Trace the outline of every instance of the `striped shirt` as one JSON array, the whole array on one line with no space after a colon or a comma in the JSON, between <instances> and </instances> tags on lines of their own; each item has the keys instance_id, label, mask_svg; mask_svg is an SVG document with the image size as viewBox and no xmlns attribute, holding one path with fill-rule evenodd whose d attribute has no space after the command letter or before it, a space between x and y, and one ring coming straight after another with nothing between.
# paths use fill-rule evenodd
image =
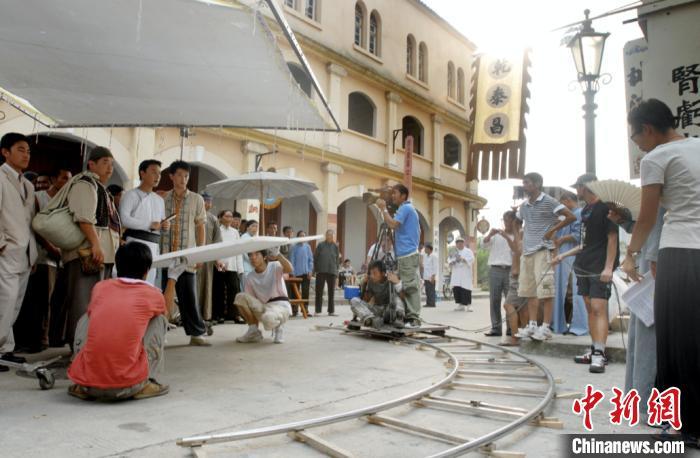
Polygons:
<instances>
[{"instance_id":1,"label":"striped shirt","mask_svg":"<svg viewBox=\"0 0 700 458\"><path fill-rule=\"evenodd\" d=\"M533 204L529 199L522 203L516 215L524 224L523 251L522 255L530 255L544 248L550 249L554 249L554 243L550 240L545 240L544 236L559 220L557 213L565 207L546 193L541 192Z\"/></svg>"}]
</instances>

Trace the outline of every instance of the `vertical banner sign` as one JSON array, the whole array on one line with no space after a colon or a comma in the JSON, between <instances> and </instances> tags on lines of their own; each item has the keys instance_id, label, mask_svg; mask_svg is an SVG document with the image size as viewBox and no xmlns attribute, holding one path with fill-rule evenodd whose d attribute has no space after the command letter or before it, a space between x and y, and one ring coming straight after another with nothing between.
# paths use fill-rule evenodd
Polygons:
<instances>
[{"instance_id":1,"label":"vertical banner sign","mask_svg":"<svg viewBox=\"0 0 700 458\"><path fill-rule=\"evenodd\" d=\"M650 39L645 64L643 85L645 98L656 98L667 104L675 115L677 131L686 136L700 137L700 28L697 23L700 16L700 5L696 2L687 2L681 7L673 9L669 12L649 15L647 19L647 35Z\"/></svg>"},{"instance_id":2,"label":"vertical banner sign","mask_svg":"<svg viewBox=\"0 0 700 458\"><path fill-rule=\"evenodd\" d=\"M410 135L406 137L404 148L405 152L404 165L404 185L409 191L409 196L412 196L412 160L414 148L414 137Z\"/></svg>"},{"instance_id":3,"label":"vertical banner sign","mask_svg":"<svg viewBox=\"0 0 700 458\"><path fill-rule=\"evenodd\" d=\"M522 57L512 58L497 56L482 55L474 61L470 103L473 138L470 146L467 176L468 182L475 179L494 180L523 177L525 167L525 116L529 94L527 86L529 80L529 52L525 51Z\"/></svg>"},{"instance_id":4,"label":"vertical banner sign","mask_svg":"<svg viewBox=\"0 0 700 458\"><path fill-rule=\"evenodd\" d=\"M644 93L643 89L644 85L644 61L647 55L648 48L646 39L640 38L626 43L623 49L624 60L625 82L627 109L627 113L639 103L643 98ZM630 179L636 179L640 178L640 163L643 153L633 141L628 139L629 165Z\"/></svg>"}]
</instances>

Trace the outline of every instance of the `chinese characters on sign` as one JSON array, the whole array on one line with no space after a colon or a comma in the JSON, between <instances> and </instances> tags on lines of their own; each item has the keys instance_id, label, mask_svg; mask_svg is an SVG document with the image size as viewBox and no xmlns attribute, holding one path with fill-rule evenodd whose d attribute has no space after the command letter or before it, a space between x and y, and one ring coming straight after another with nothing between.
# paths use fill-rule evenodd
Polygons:
<instances>
[{"instance_id":1,"label":"chinese characters on sign","mask_svg":"<svg viewBox=\"0 0 700 458\"><path fill-rule=\"evenodd\" d=\"M698 80L700 76L699 64L682 65L671 70L671 81L677 86L678 94L681 98L680 104L676 108L676 117L677 127L683 130L691 126L700 126L700 98L698 98ZM693 98L696 100L687 100Z\"/></svg>"},{"instance_id":2,"label":"chinese characters on sign","mask_svg":"<svg viewBox=\"0 0 700 458\"><path fill-rule=\"evenodd\" d=\"M643 100L645 79L644 76L644 62L648 49L645 38L641 38L627 43L624 48L625 85L626 91L627 110L628 112ZM628 144L629 164L629 172L632 179L640 177L640 163L643 153L633 141L629 140Z\"/></svg>"},{"instance_id":3,"label":"chinese characters on sign","mask_svg":"<svg viewBox=\"0 0 700 458\"><path fill-rule=\"evenodd\" d=\"M652 426L667 423L677 430L681 429L682 424L680 416L680 389L672 387L660 392L654 387L647 403L647 423ZM612 387L613 397L609 400L613 407L609 414L609 420L611 424L620 425L625 421L630 427L639 424L639 407L641 399L635 388L626 393L616 387ZM593 431L592 413L605 397L604 392L594 389L592 385L587 384L583 398L575 399L572 406L573 413L577 415L583 415L583 427L589 431Z\"/></svg>"}]
</instances>

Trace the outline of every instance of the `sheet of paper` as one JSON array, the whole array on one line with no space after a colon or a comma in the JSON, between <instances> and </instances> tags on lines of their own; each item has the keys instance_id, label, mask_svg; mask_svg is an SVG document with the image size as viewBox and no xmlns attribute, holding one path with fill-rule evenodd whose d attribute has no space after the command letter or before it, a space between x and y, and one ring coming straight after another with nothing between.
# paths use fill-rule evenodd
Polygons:
<instances>
[{"instance_id":1,"label":"sheet of paper","mask_svg":"<svg viewBox=\"0 0 700 458\"><path fill-rule=\"evenodd\" d=\"M655 281L650 271L646 273L641 281L632 285L622 294L622 298L629 308L631 312L638 318L648 327L654 325L654 295Z\"/></svg>"}]
</instances>

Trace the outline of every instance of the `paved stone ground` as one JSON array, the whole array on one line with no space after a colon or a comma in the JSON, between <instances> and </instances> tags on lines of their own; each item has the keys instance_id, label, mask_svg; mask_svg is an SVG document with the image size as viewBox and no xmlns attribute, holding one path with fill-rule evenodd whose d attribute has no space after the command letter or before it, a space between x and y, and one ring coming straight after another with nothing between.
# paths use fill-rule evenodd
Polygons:
<instances>
[{"instance_id":1,"label":"paved stone ground","mask_svg":"<svg viewBox=\"0 0 700 458\"><path fill-rule=\"evenodd\" d=\"M216 326L212 348L189 347L181 328L168 334L167 362L162 381L171 385L171 394L161 398L112 404L83 402L66 395L68 380L58 380L53 390L40 392L35 381L18 377L11 373L0 373L0 455L4 457L86 457L103 456L138 457L171 457L188 456L190 452L175 445L176 438L196 434L242 430L337 413L411 393L438 380L445 374L443 360L434 357L432 352L418 352L411 347L329 331L313 330L314 325L339 325L350 316L349 306L338 306L339 317L318 316L307 320L294 319L287 325L287 342L282 345L274 345L268 336L263 344L249 345L235 343L234 338L245 331L244 325ZM377 457L423 456L443 450L445 446L356 421L318 429L318 434L360 456ZM546 414L563 420L564 430L528 426L497 442L498 449L522 452L534 457L565 456L558 435L568 432L582 432L581 419L571 413L572 399L556 399ZM591 375L584 366L576 365L567 357L536 355L536 359L546 365L560 382L558 392L582 391L587 382L608 394L613 386L623 386L624 364L610 364L605 374ZM406 407L390 411L390 415L455 434L473 437L503 425L503 421ZM213 445L205 448L209 456L315 456L315 452L283 436L259 441ZM476 298L473 313L453 311L454 303L440 303L437 308L424 310L426 321L455 325L465 329L479 329L489 324L487 298ZM620 433L630 429L611 426L607 420L608 405L602 405L593 415L596 432ZM479 398L486 401L524 407L532 406L537 399L489 395ZM472 399L477 393L454 391L450 394L465 399ZM482 334L471 332L462 335L487 340ZM639 426L634 432L650 431ZM492 381L503 385L509 381Z\"/></svg>"}]
</instances>

